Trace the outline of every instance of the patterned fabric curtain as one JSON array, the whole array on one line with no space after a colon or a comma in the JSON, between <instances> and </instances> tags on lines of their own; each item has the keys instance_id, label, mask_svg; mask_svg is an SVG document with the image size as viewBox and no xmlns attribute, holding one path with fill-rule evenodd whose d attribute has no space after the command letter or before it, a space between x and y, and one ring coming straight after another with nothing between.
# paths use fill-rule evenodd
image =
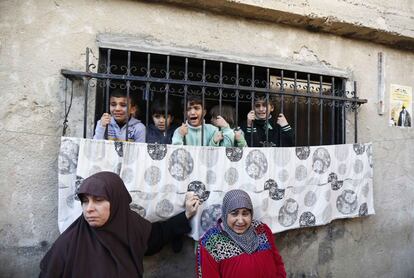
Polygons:
<instances>
[{"instance_id":1,"label":"patterned fabric curtain","mask_svg":"<svg viewBox=\"0 0 414 278\"><path fill-rule=\"evenodd\" d=\"M62 137L59 158L59 228L62 233L81 213L81 207L75 193L83 179L99 171L111 171L119 174L125 183L132 197L131 208L151 222L166 219L184 210L184 196L187 191L193 191L200 196L203 202L192 221L192 232L190 236L196 240L220 217L222 199L226 191L237 188L247 191L252 199L254 207L254 218L268 224L274 233L296 228L323 225L335 219L356 217L374 214L373 197L373 181L372 144L350 144L308 147L276 148L237 148L182 146L109 141Z\"/></svg>"}]
</instances>

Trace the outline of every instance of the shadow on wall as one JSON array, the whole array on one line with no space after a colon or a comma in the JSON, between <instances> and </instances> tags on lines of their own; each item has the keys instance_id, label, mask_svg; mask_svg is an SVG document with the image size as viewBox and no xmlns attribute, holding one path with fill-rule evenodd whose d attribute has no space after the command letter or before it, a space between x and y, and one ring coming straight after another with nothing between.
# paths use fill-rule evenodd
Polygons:
<instances>
[{"instance_id":1,"label":"shadow on wall","mask_svg":"<svg viewBox=\"0 0 414 278\"><path fill-rule=\"evenodd\" d=\"M174 253L172 250L171 245L165 245L161 252L153 256L147 257L144 258L144 277L149 278L166 277L171 278L194 277L196 276L195 269L196 265L195 248L195 241L189 238L185 238L183 244L183 249L178 253Z\"/></svg>"},{"instance_id":2,"label":"shadow on wall","mask_svg":"<svg viewBox=\"0 0 414 278\"><path fill-rule=\"evenodd\" d=\"M10 247L0 247L0 277L5 278L16 278L37 277L39 274L39 264L44 255L50 248L50 244L46 241L42 241L36 246Z\"/></svg>"},{"instance_id":3,"label":"shadow on wall","mask_svg":"<svg viewBox=\"0 0 414 278\"><path fill-rule=\"evenodd\" d=\"M341 219L333 222L325 226L298 229L283 232L276 235L276 244L284 260L288 277L292 278L299 277L313 278L316 277L334 277L328 268L323 267L329 264L334 258L334 251L335 241L345 237L346 230L345 226L347 222L358 222L361 220L355 219ZM297 264L298 260L302 260L299 269Z\"/></svg>"}]
</instances>

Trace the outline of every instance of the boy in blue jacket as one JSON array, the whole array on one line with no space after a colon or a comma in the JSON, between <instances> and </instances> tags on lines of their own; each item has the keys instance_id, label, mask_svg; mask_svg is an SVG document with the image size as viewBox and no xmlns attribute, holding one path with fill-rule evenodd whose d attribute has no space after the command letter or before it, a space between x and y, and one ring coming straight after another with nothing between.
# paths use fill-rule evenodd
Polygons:
<instances>
[{"instance_id":1,"label":"boy in blue jacket","mask_svg":"<svg viewBox=\"0 0 414 278\"><path fill-rule=\"evenodd\" d=\"M128 100L126 95L127 94L120 90L115 90L111 92L109 105L110 113L104 113L96 126L94 139L105 139L119 141L126 141L124 140L135 142L145 142L145 125L132 116L136 114L136 105L133 98L129 97L129 109L128 109ZM126 138L127 121L128 123L128 137ZM105 138L105 132L106 128L108 129L107 134L107 138ZM129 115L128 116L127 110L129 110Z\"/></svg>"}]
</instances>

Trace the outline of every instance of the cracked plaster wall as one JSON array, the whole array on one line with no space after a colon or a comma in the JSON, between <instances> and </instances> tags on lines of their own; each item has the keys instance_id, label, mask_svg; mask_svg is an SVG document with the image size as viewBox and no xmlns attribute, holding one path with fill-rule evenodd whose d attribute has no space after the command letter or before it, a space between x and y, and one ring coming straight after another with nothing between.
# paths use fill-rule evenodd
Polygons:
<instances>
[{"instance_id":1,"label":"cracked plaster wall","mask_svg":"<svg viewBox=\"0 0 414 278\"><path fill-rule=\"evenodd\" d=\"M0 1L0 79L3 99L0 103L0 155L3 159L0 168L0 212L0 277L36 277L39 261L58 235L57 222L57 162L64 107L64 80L60 73L60 69L84 70L85 47L91 47L94 54L98 53L96 39L98 34L123 35L173 47L184 47L208 53L227 53L233 57L258 57L302 65L345 70L359 85L359 96L369 101L360 108L359 142L374 142L374 191L376 215L365 218L340 220L326 226L279 233L276 237L290 277L410 277L414 271L412 260L414 256L413 222L414 218L414 166L414 132L410 129L399 129L387 127L387 116L377 116L377 52L385 53L386 89L392 83L414 87L414 53L379 44L349 39L331 34L310 32L300 28L197 10L185 9L169 5L130 1ZM194 268L193 243L188 239L181 254L175 256L168 247L158 255L145 260L146 277L192 277ZM76 90L68 131L69 136L81 136L81 119L83 100L81 90ZM347 137L352 140L352 129ZM409 7L409 1L401 2ZM89 105L93 107L93 97Z\"/></svg>"}]
</instances>

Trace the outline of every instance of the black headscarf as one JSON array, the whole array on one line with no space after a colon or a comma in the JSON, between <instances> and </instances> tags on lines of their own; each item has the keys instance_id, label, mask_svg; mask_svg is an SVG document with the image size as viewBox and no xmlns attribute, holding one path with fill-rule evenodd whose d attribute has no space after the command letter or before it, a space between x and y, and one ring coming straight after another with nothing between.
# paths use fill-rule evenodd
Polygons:
<instances>
[{"instance_id":1,"label":"black headscarf","mask_svg":"<svg viewBox=\"0 0 414 278\"><path fill-rule=\"evenodd\" d=\"M84 194L103 197L110 202L110 215L108 221L100 228L91 228L82 215L59 237L40 263L41 272L39 277L143 277L143 259L151 229L151 223L128 208L131 198L121 178L112 172L101 172L86 178L78 190L78 196Z\"/></svg>"}]
</instances>

